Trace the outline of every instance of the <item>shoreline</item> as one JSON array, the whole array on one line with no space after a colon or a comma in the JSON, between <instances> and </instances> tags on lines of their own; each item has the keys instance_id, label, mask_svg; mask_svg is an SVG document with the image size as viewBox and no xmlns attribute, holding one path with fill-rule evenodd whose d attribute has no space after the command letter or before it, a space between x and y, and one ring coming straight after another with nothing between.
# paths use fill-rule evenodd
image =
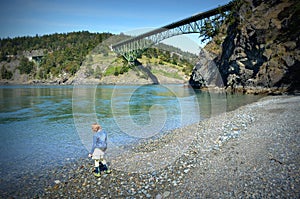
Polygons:
<instances>
[{"instance_id":1,"label":"shoreline","mask_svg":"<svg viewBox=\"0 0 300 199\"><path fill-rule=\"evenodd\" d=\"M134 82L130 81L131 82L114 82L116 83L108 82L104 82L94 79L92 79L85 82L61 83L57 81L34 81L34 80L26 82L9 81L0 81L0 86L57 86L67 86L84 85L88 86L89 85L104 85L102 86L111 85L115 86L124 85L151 85L162 85L175 84L182 85L185 87L191 87L188 82L185 81L181 82L173 81L157 83L154 83L142 81L138 82L138 81ZM265 87L243 87L229 88L213 86L198 88L193 89L203 91L208 91L214 93L228 93L232 94L235 93L239 93L253 95L288 95L286 94L293 95L298 95L300 92L299 90L291 90L287 87L273 87L269 88Z\"/></svg>"},{"instance_id":2,"label":"shoreline","mask_svg":"<svg viewBox=\"0 0 300 199\"><path fill-rule=\"evenodd\" d=\"M146 198L192 198L221 197L230 198L266 197L271 198L276 197L295 198L299 197L300 177L299 169L300 165L299 132L300 122L298 121L300 108L300 96L267 96L258 101L241 107L233 111L227 112L183 128L177 129L157 140L153 140L134 146L133 152L143 155L148 154L171 143L179 136L192 135L193 139L186 150L182 151L175 160L167 160L165 166L146 172L132 172L116 169L116 160L109 160L113 169L113 173L109 175L104 174L98 180L92 174L93 161L86 158L68 164L47 173L47 180L42 185L43 189L35 193L17 191L12 196L17 197L65 198L70 197L81 198L94 197L105 198L111 197ZM136 168L143 167L142 161L130 162L135 160L130 160L127 165ZM117 161L129 161L124 157ZM149 159L144 161L150 161L154 158L148 155ZM168 156L169 151L165 151L165 156Z\"/></svg>"}]
</instances>

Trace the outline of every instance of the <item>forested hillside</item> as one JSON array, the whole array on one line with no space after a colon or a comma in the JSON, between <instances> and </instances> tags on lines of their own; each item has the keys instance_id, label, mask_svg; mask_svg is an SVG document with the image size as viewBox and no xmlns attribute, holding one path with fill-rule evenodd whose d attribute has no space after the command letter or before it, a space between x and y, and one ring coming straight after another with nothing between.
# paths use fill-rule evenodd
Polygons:
<instances>
[{"instance_id":1,"label":"forested hillside","mask_svg":"<svg viewBox=\"0 0 300 199\"><path fill-rule=\"evenodd\" d=\"M2 62L1 71L1 75L2 79L10 79L16 71L18 68L21 74L27 74L36 79L46 79L52 76L57 76L60 74L66 73L74 75L77 71L88 53L100 43L112 35L109 33L90 33L86 31L84 32L75 32L64 34L56 34L31 37L23 37L0 39L0 61ZM41 59L37 60L29 60L28 57L35 56L37 50Z\"/></svg>"},{"instance_id":2,"label":"forested hillside","mask_svg":"<svg viewBox=\"0 0 300 199\"><path fill-rule=\"evenodd\" d=\"M102 43L109 38L114 42L128 38L126 35L113 35L109 33L90 33L86 31L74 32L70 33L45 35L43 36L10 38L0 39L0 75L2 82L19 83L66 83L71 84L74 78L75 74L79 72L80 66L82 71L81 79L89 78L100 79L105 76L116 76L124 74L131 70L135 70L139 77L148 79L147 75L128 63L120 56L115 55L110 49L108 44ZM152 48L147 49L139 59L144 65L163 65L164 70L152 68L152 70L165 76L183 79L178 73L179 72L186 76L190 75L195 62L191 61L198 56L187 52L183 52L177 48L163 44L160 44ZM172 74L168 73L175 68ZM174 68L170 70L167 68Z\"/></svg>"}]
</instances>

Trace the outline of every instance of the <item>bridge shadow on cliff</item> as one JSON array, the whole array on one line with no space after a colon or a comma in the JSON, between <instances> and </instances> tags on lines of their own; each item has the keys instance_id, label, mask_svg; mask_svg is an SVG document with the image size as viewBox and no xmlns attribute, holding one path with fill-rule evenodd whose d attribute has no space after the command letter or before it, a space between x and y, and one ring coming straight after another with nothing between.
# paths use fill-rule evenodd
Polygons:
<instances>
[{"instance_id":1,"label":"bridge shadow on cliff","mask_svg":"<svg viewBox=\"0 0 300 199\"><path fill-rule=\"evenodd\" d=\"M146 76L150 78L152 80L153 84L159 84L158 78L146 67L142 65L143 64L138 61L136 59L134 62L134 66Z\"/></svg>"}]
</instances>

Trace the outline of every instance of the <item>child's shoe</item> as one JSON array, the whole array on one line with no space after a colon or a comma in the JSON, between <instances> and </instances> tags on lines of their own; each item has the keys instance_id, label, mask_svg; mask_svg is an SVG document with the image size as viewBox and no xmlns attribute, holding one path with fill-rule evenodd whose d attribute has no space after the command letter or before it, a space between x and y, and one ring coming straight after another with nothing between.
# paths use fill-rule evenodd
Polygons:
<instances>
[{"instance_id":1,"label":"child's shoe","mask_svg":"<svg viewBox=\"0 0 300 199\"><path fill-rule=\"evenodd\" d=\"M95 177L100 177L101 175L99 167L95 167L95 169L93 173Z\"/></svg>"},{"instance_id":2,"label":"child's shoe","mask_svg":"<svg viewBox=\"0 0 300 199\"><path fill-rule=\"evenodd\" d=\"M110 174L111 172L111 171L106 164L103 165L104 171L105 174Z\"/></svg>"}]
</instances>

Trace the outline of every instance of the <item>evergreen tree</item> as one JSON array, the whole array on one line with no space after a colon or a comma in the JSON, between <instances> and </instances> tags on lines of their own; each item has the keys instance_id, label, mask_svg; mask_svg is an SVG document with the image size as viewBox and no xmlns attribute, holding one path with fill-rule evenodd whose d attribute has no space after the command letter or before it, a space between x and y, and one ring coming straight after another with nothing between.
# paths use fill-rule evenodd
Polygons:
<instances>
[{"instance_id":1,"label":"evergreen tree","mask_svg":"<svg viewBox=\"0 0 300 199\"><path fill-rule=\"evenodd\" d=\"M22 57L18 68L19 69L21 74L30 74L32 71L34 67L34 63L28 60L28 58L24 57Z\"/></svg>"},{"instance_id":2,"label":"evergreen tree","mask_svg":"<svg viewBox=\"0 0 300 199\"><path fill-rule=\"evenodd\" d=\"M12 72L7 70L5 66L3 65L1 68L1 78L4 79L11 79L13 75L13 73Z\"/></svg>"}]
</instances>

